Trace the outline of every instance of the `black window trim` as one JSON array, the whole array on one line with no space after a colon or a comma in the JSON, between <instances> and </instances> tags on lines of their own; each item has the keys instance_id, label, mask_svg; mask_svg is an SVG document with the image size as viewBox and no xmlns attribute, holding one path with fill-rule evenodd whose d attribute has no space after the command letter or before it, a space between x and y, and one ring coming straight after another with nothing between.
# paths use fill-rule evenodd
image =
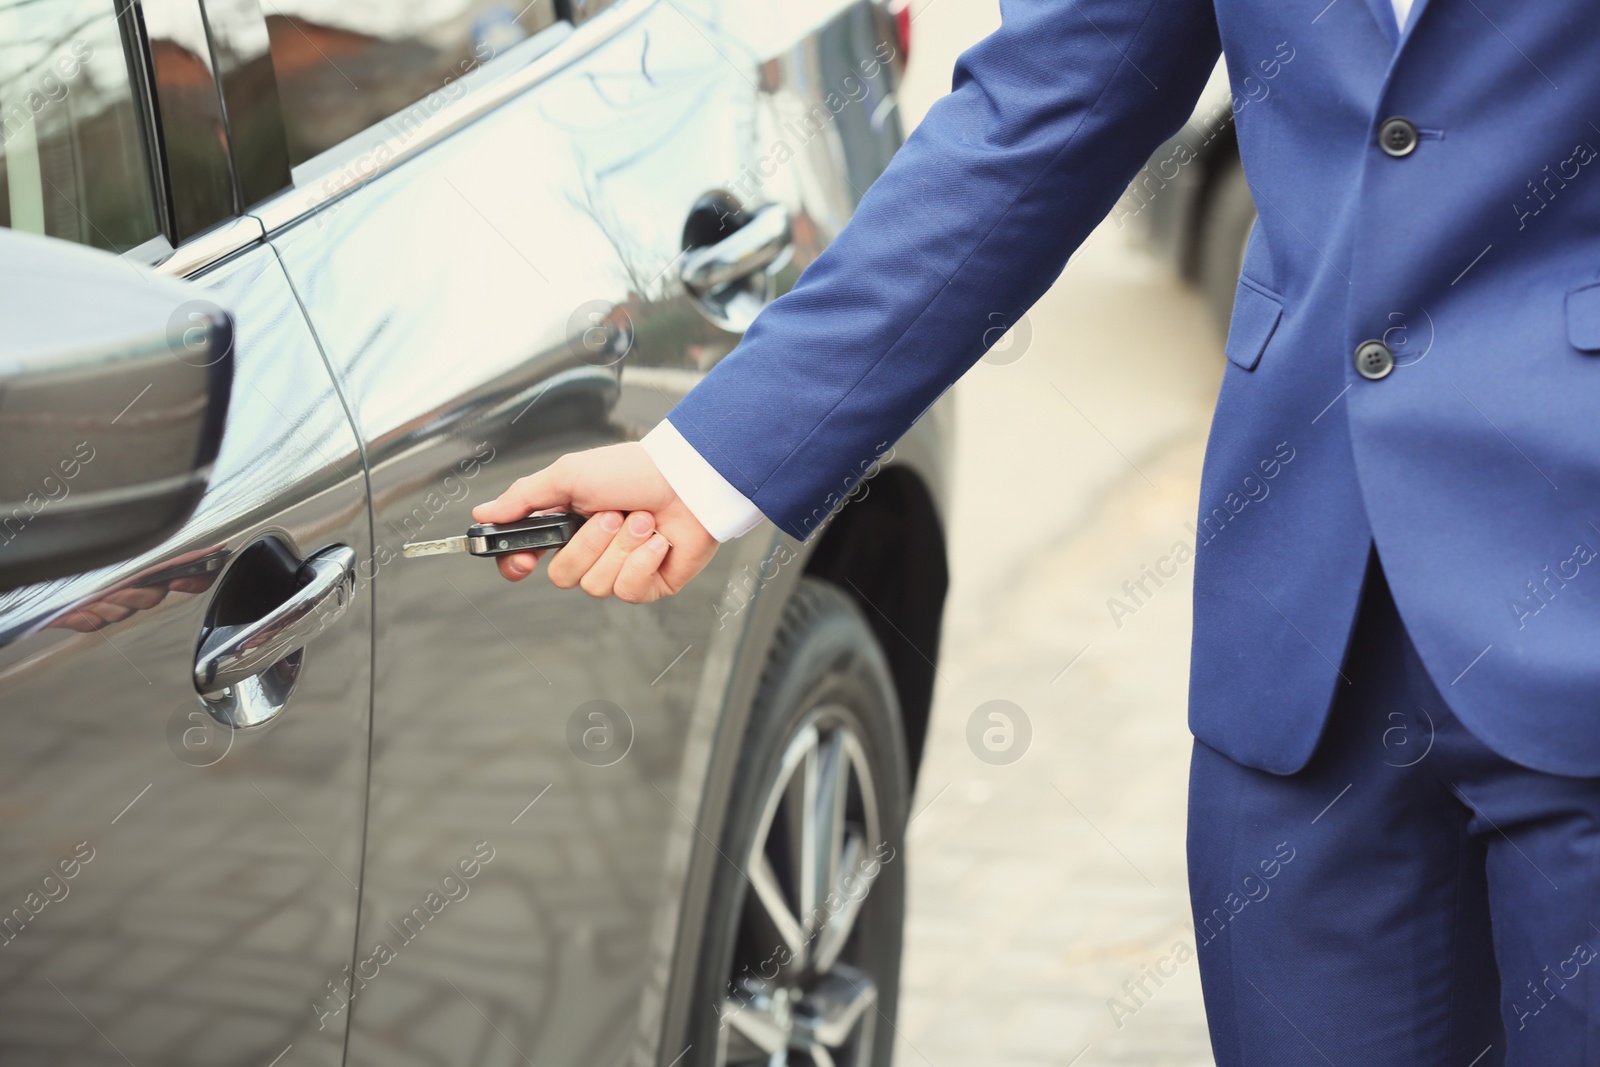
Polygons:
<instances>
[{"instance_id":1,"label":"black window trim","mask_svg":"<svg viewBox=\"0 0 1600 1067\"><path fill-rule=\"evenodd\" d=\"M175 247L239 217L239 194L210 35L199 0L129 0L129 16L137 22L142 48L143 79L148 91L147 100L155 118L154 128L168 210L163 231ZM193 38L176 41L199 61L209 79L209 92L202 88L198 95L186 94L181 82L164 87L155 66L155 42L149 25L153 14ZM188 157L187 167L176 167L170 151L175 132L183 132L189 144L210 152ZM186 189L178 186L192 174L227 183L226 203L204 201L219 191L211 184ZM194 113L169 106L176 102L215 109L215 115ZM197 211L201 212L188 233L179 218L180 210ZM221 144L204 123L214 117L222 121ZM204 54L194 54L189 46L204 43Z\"/></svg>"},{"instance_id":2,"label":"black window trim","mask_svg":"<svg viewBox=\"0 0 1600 1067\"><path fill-rule=\"evenodd\" d=\"M168 184L159 112L155 105L154 81L147 35L141 5L131 2L118 20L125 60L135 101L135 115L144 144L147 176L154 199L159 229L163 238L169 242L173 230L171 197ZM147 245L129 251L128 255L138 255Z\"/></svg>"},{"instance_id":3,"label":"black window trim","mask_svg":"<svg viewBox=\"0 0 1600 1067\"><path fill-rule=\"evenodd\" d=\"M188 278L264 240L265 234L259 219L238 212L239 191L229 143L228 171L232 209L208 227L174 243L177 230L173 201L182 191L174 192L167 150L167 129L164 123L172 119L162 113L145 10L148 4L189 4L204 19L199 0L129 0L120 18L126 58L138 103L136 111L139 115L162 234L123 254L126 259L164 275ZM208 24L205 31L208 53L204 58L214 75L216 67ZM220 85L212 82L226 121Z\"/></svg>"}]
</instances>

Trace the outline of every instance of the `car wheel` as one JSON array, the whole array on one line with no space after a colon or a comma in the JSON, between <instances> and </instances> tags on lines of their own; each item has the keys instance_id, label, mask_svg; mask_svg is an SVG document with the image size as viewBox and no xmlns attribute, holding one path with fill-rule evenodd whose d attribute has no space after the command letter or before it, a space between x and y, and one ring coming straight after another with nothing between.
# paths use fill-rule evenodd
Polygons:
<instances>
[{"instance_id":1,"label":"car wheel","mask_svg":"<svg viewBox=\"0 0 1600 1067\"><path fill-rule=\"evenodd\" d=\"M1249 237L1258 214L1241 164L1237 157L1230 157L1221 167L1213 180L1201 226L1198 275L1202 293L1223 335L1227 332Z\"/></svg>"},{"instance_id":2,"label":"car wheel","mask_svg":"<svg viewBox=\"0 0 1600 1067\"><path fill-rule=\"evenodd\" d=\"M884 655L855 602L831 583L802 577L786 608L745 731L713 879L692 1007L689 1062L715 1067L783 1063L793 1067L859 1067L888 1063L892 1046L904 917L905 864L902 839L910 793L909 766L895 691Z\"/></svg>"}]
</instances>

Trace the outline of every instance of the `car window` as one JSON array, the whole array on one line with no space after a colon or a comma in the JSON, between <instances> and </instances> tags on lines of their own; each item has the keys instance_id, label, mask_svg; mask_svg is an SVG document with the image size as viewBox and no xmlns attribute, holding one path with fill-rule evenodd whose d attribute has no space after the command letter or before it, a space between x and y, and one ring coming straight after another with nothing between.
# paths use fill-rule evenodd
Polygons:
<instances>
[{"instance_id":1,"label":"car window","mask_svg":"<svg viewBox=\"0 0 1600 1067\"><path fill-rule=\"evenodd\" d=\"M299 165L315 155L437 93L448 98L452 84L524 38L557 23L556 0L503 3L496 0L428 0L418 3L397 3L392 0L261 0L287 129L291 165Z\"/></svg>"},{"instance_id":2,"label":"car window","mask_svg":"<svg viewBox=\"0 0 1600 1067\"><path fill-rule=\"evenodd\" d=\"M581 23L592 17L611 5L614 0L568 0L570 11L567 16L575 23Z\"/></svg>"},{"instance_id":3,"label":"car window","mask_svg":"<svg viewBox=\"0 0 1600 1067\"><path fill-rule=\"evenodd\" d=\"M107 0L0 0L0 201L0 225L122 252L160 233L153 182L118 14L119 6Z\"/></svg>"}]
</instances>

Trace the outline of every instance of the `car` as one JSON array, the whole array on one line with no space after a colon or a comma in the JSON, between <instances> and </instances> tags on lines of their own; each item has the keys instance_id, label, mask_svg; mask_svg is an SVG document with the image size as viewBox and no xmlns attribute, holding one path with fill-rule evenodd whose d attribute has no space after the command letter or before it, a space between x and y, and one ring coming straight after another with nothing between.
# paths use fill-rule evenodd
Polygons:
<instances>
[{"instance_id":1,"label":"car","mask_svg":"<svg viewBox=\"0 0 1600 1067\"><path fill-rule=\"evenodd\" d=\"M1264 106L1275 89L1273 82L1294 59L1294 49L1286 42L1232 87L1225 65L1219 61L1184 127L1157 149L1120 198L1109 216L1118 229L1128 228L1139 242L1197 288L1221 334L1227 333L1247 245L1258 215L1241 161L1234 123L1234 112L1248 106Z\"/></svg>"},{"instance_id":2,"label":"car","mask_svg":"<svg viewBox=\"0 0 1600 1067\"><path fill-rule=\"evenodd\" d=\"M637 438L659 421L836 235L903 138L895 97L909 41L906 9L863 0L760 5L720 0L449 0L422 6L359 0L0 0L9 39L0 61L0 306L0 888L0 1062L280 1067L382 1064L887 1064L894 1032L906 887L905 824L929 715L945 590L949 411L943 403L819 509L816 533L802 544L766 525L725 547L680 596L642 607L500 578L491 562L466 555L405 558L404 544L463 533L473 505L568 451Z\"/></svg>"}]
</instances>

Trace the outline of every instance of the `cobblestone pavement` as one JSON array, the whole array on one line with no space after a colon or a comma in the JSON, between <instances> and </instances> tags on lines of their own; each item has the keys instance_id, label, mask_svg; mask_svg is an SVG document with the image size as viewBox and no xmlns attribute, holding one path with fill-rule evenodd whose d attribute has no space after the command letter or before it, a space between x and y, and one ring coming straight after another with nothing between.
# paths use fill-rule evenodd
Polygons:
<instances>
[{"instance_id":1,"label":"cobblestone pavement","mask_svg":"<svg viewBox=\"0 0 1600 1067\"><path fill-rule=\"evenodd\" d=\"M933 721L909 830L910 906L896 1062L903 1067L1034 1067L1040 1065L1187 1067L1211 1063L1193 955L1163 965L1177 974L1131 998L1121 985L1193 941L1187 923L1183 818L1190 739L1185 726L1193 533L1200 461L1223 361L1218 337L1197 299L1108 223L1098 231L1029 318L1032 341L976 368L958 388L958 456L951 536L953 579ZM905 106L913 122L945 86L955 53L997 23L994 4L975 0L919 2ZM1002 722L979 708L996 699L1014 703L1009 750ZM1114 1017L1108 1002L1114 995L1134 1011ZM1131 598L1122 583L1144 579L1144 591ZM1174 577L1146 578L1158 565ZM1132 611L1111 613L1114 596Z\"/></svg>"}]
</instances>

